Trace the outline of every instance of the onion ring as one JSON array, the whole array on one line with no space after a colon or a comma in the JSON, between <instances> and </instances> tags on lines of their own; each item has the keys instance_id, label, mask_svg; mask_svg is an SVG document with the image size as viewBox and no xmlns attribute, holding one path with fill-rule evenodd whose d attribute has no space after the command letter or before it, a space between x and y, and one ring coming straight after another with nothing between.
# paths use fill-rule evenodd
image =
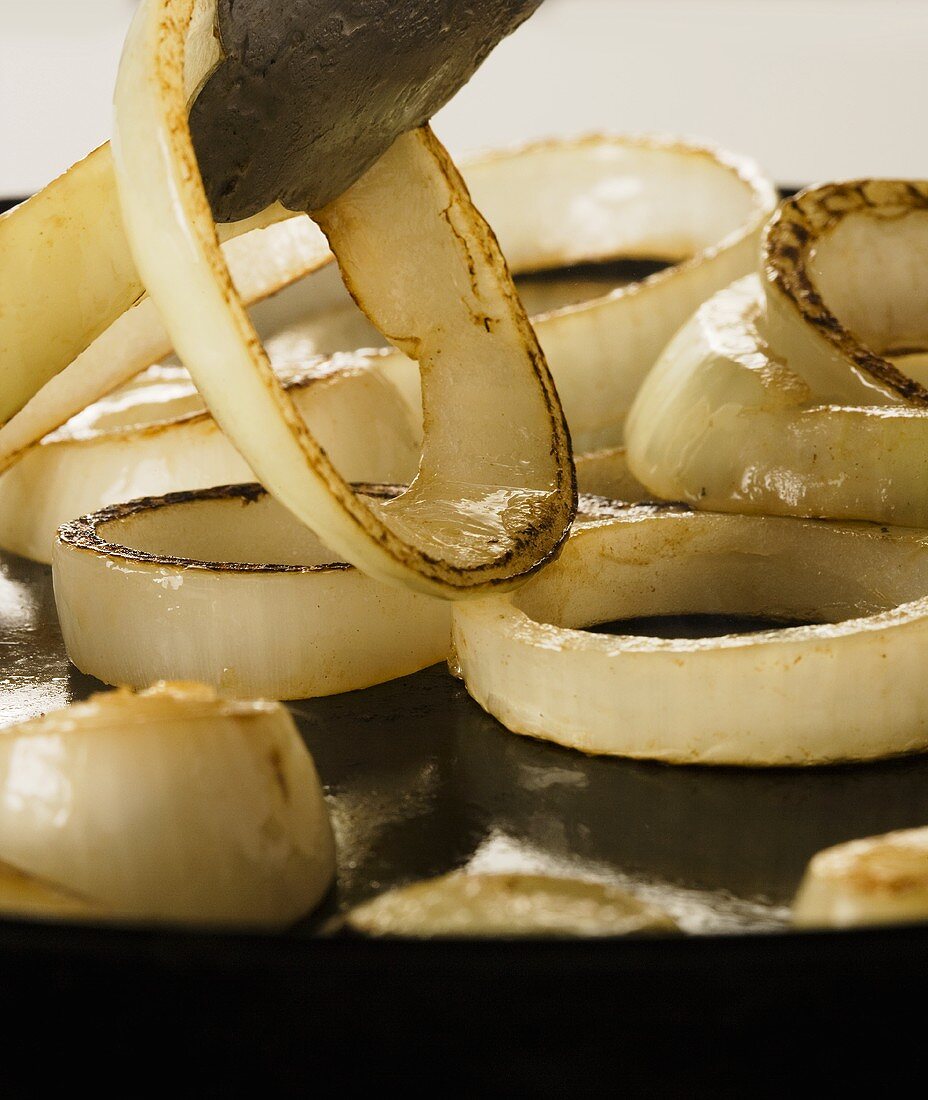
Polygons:
<instances>
[{"instance_id":1,"label":"onion ring","mask_svg":"<svg viewBox=\"0 0 928 1100\"><path fill-rule=\"evenodd\" d=\"M589 752L673 762L759 766L812 764L869 759L928 748L928 686L919 670L928 629L928 543L922 530L692 512L668 506L615 508L581 499L581 518L559 560L517 593L455 608L452 637L456 659L472 697L511 730ZM754 615L819 623L757 633L695 640L593 635L576 628L627 617L703 613Z\"/></svg>"},{"instance_id":2,"label":"onion ring","mask_svg":"<svg viewBox=\"0 0 928 1100\"><path fill-rule=\"evenodd\" d=\"M253 472L218 429L183 368L154 367L133 384L97 402L27 452L17 464L0 477L0 547L39 562L50 563L57 530L75 516L94 513L119 502L254 480ZM311 362L300 368L277 367L298 410L344 476L354 482L406 485L415 475L421 443L421 413L413 364L383 349ZM628 473L624 447L576 456L577 478L584 492L623 501L647 501L649 492Z\"/></svg>"},{"instance_id":3,"label":"onion ring","mask_svg":"<svg viewBox=\"0 0 928 1100\"><path fill-rule=\"evenodd\" d=\"M333 835L315 766L285 709L277 704L221 700L201 685L161 685L138 696L124 690L105 694L4 731L0 744L0 860L55 892L85 900L88 913L73 905L68 917L278 927L289 924L311 911L329 888L335 868ZM20 897L14 909L30 902L45 916L53 899Z\"/></svg>"},{"instance_id":4,"label":"onion ring","mask_svg":"<svg viewBox=\"0 0 928 1100\"><path fill-rule=\"evenodd\" d=\"M214 686L225 695L243 698L299 699L360 689L408 674L446 659L449 647L451 611L446 601L373 580L332 555L307 528L257 485L225 487L131 502L64 525L54 550L53 574L58 614L68 654L75 666L107 683L140 687L162 679L194 679ZM400 490L358 485L358 491L382 501L398 494Z\"/></svg>"},{"instance_id":5,"label":"onion ring","mask_svg":"<svg viewBox=\"0 0 928 1100\"><path fill-rule=\"evenodd\" d=\"M137 376L139 372L171 353L172 346L153 302L145 297L118 319L71 363L52 378L0 430L0 473L18 461L38 442L101 397ZM326 242L308 218L302 217L253 231L222 245L234 282L243 301L248 304L260 302L325 264L332 258Z\"/></svg>"},{"instance_id":6,"label":"onion ring","mask_svg":"<svg viewBox=\"0 0 928 1100\"><path fill-rule=\"evenodd\" d=\"M408 492L378 510L358 499L305 428L274 375L227 275L193 152L187 116L184 61L193 0L144 0L130 31L117 83L114 152L123 218L144 283L161 310L175 345L216 419L270 491L344 557L373 576L451 598L522 580L554 556L567 535L576 495L569 440L554 387L493 236L474 209L450 161L427 129L406 134L348 191L315 216L326 233L352 290L384 332L422 362L426 434L419 475Z\"/></svg>"},{"instance_id":7,"label":"onion ring","mask_svg":"<svg viewBox=\"0 0 928 1100\"><path fill-rule=\"evenodd\" d=\"M588 299L551 308L536 308L531 319L561 395L576 451L584 453L622 445L624 420L639 385L664 346L700 303L754 268L762 228L776 206L776 192L751 161L715 148L657 136L592 136L543 142L486 154L464 164L462 176L498 234L508 263L516 275L607 261L652 260L671 266L632 283L599 284ZM302 319L294 318L266 343L270 353L291 359L370 345L377 338L365 316L345 298L333 301L327 272L324 304Z\"/></svg>"},{"instance_id":8,"label":"onion ring","mask_svg":"<svg viewBox=\"0 0 928 1100\"><path fill-rule=\"evenodd\" d=\"M51 433L0 478L0 546L39 562L50 563L57 527L78 516L92 513L114 503L173 492L254 480L253 472L214 423L185 370L159 367L152 369L133 386L95 403L57 432ZM421 426L388 377L377 369L377 356L306 364L302 369L282 373L283 382L299 413L339 469L349 480L406 484L415 476L421 444Z\"/></svg>"},{"instance_id":9,"label":"onion ring","mask_svg":"<svg viewBox=\"0 0 928 1100\"><path fill-rule=\"evenodd\" d=\"M745 279L706 303L673 340L641 388L627 423L630 471L655 494L712 510L864 520L919 527L928 525L928 391L915 375L925 373L919 352L928 342L923 306L928 266L928 185L903 181L865 181L819 187L789 200L768 229L763 260L765 280Z\"/></svg>"},{"instance_id":10,"label":"onion ring","mask_svg":"<svg viewBox=\"0 0 928 1100\"><path fill-rule=\"evenodd\" d=\"M37 390L80 353L143 294L144 289L136 271L122 227L109 148L103 146L28 201L0 216L0 299L5 304L0 319L0 356L4 364L4 380L0 395L0 425L20 410Z\"/></svg>"}]
</instances>

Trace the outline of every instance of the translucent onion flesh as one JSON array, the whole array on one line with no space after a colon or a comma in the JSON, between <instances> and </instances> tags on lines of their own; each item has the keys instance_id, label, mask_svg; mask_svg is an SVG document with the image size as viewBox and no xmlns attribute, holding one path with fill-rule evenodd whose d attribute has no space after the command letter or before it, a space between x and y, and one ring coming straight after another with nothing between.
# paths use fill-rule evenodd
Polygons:
<instances>
[{"instance_id":1,"label":"translucent onion flesh","mask_svg":"<svg viewBox=\"0 0 928 1100\"><path fill-rule=\"evenodd\" d=\"M672 934L678 931L676 923L664 912L607 883L529 874L474 874L458 872L388 892L353 909L338 922L338 927L368 936L428 938L475 937L596 937L638 934Z\"/></svg>"},{"instance_id":2,"label":"translucent onion flesh","mask_svg":"<svg viewBox=\"0 0 928 1100\"><path fill-rule=\"evenodd\" d=\"M928 187L900 180L825 185L787 202L767 233L761 280L745 279L706 303L670 344L640 389L627 424L629 470L654 494L712 510L853 519L913 526L928 525L928 404L923 351L928 345L928 332L923 305L928 289Z\"/></svg>"},{"instance_id":3,"label":"translucent onion flesh","mask_svg":"<svg viewBox=\"0 0 928 1100\"><path fill-rule=\"evenodd\" d=\"M199 685L162 685L137 696L125 690L102 695L4 731L0 737L0 860L40 886L12 898L14 910L51 915L54 895L79 899L96 919L277 927L290 924L311 911L327 891L334 875L334 842L320 784L312 761L287 712L276 703L230 702ZM81 916L79 903L59 915ZM0 900L11 895L0 883Z\"/></svg>"},{"instance_id":4,"label":"translucent onion flesh","mask_svg":"<svg viewBox=\"0 0 928 1100\"><path fill-rule=\"evenodd\" d=\"M565 538L575 505L575 485L567 432L553 384L493 236L474 208L448 157L426 129L406 135L343 196L315 215L331 242L352 292L386 336L421 362L425 437L419 475L408 492L380 509L357 498L302 422L273 372L229 279L195 161L188 128L184 60L193 0L145 0L129 33L117 84L114 153L124 222L144 284L162 312L174 344L221 427L270 490L342 556L379 578L450 598L519 580L549 560Z\"/></svg>"},{"instance_id":5,"label":"translucent onion flesh","mask_svg":"<svg viewBox=\"0 0 928 1100\"><path fill-rule=\"evenodd\" d=\"M0 392L0 471L32 444L92 402L169 352L171 344L135 269L120 213L110 148L106 144L35 196L0 217L0 298L5 304L0 320L0 360L5 364ZM275 206L258 218L221 228L224 251L237 287L245 302L255 302L331 259L323 237L309 222Z\"/></svg>"},{"instance_id":6,"label":"translucent onion flesh","mask_svg":"<svg viewBox=\"0 0 928 1100\"><path fill-rule=\"evenodd\" d=\"M104 146L25 203L0 216L0 299L5 304L0 321L0 360L4 365L4 379L0 394L0 425L20 410L39 389L82 351L142 295L143 289L122 228L109 149Z\"/></svg>"},{"instance_id":7,"label":"translucent onion flesh","mask_svg":"<svg viewBox=\"0 0 928 1100\"><path fill-rule=\"evenodd\" d=\"M53 576L59 618L68 654L75 666L107 683L141 687L159 679L194 679L216 686L227 697L297 699L360 689L417 671L447 658L451 612L446 601L378 582L340 560L259 485L207 490L114 507L63 527L54 551ZM371 499L386 500L400 491L361 487Z\"/></svg>"},{"instance_id":8,"label":"translucent onion flesh","mask_svg":"<svg viewBox=\"0 0 928 1100\"><path fill-rule=\"evenodd\" d=\"M810 862L794 903L794 919L797 925L808 927L846 927L912 922L928 920L928 828L917 828L849 842L821 851Z\"/></svg>"},{"instance_id":9,"label":"translucent onion flesh","mask_svg":"<svg viewBox=\"0 0 928 1100\"><path fill-rule=\"evenodd\" d=\"M580 509L593 517L580 519L559 561L517 593L455 608L452 645L470 694L509 729L585 751L683 763L765 766L818 764L920 751L928 747L928 688L920 671L928 632L928 545L924 532L910 529L691 512L666 506L617 509L583 500ZM587 626L642 616L703 613L753 616L809 624L756 633L692 640L585 633Z\"/></svg>"}]
</instances>

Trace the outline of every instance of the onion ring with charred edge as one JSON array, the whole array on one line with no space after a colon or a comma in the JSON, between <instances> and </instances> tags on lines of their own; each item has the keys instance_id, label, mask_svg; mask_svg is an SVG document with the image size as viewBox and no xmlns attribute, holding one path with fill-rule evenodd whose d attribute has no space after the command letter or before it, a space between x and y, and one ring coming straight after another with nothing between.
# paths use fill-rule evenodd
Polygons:
<instances>
[{"instance_id":1,"label":"onion ring with charred edge","mask_svg":"<svg viewBox=\"0 0 928 1100\"><path fill-rule=\"evenodd\" d=\"M536 274L580 264L643 260L671 265L640 280L610 286L597 274L587 298L554 307L534 305L531 321L550 366L567 417L576 454L621 447L625 418L639 385L671 337L703 301L755 267L761 232L776 206L776 192L751 161L718 149L658 136L594 135L544 142L486 154L462 165L465 182L497 233L506 259L516 275ZM370 345L374 336L367 320L347 303L289 321L267 346L288 359ZM326 317L338 317L339 346L330 346ZM526 303L545 298L537 284L527 288ZM418 372L407 363L403 372L417 388Z\"/></svg>"},{"instance_id":2,"label":"onion ring with charred edge","mask_svg":"<svg viewBox=\"0 0 928 1100\"><path fill-rule=\"evenodd\" d=\"M463 166L463 175L478 204L495 227L508 262L516 274L605 260L654 259L672 265L634 283L618 286L587 300L534 313L531 320L552 372L571 433L583 490L614 496L643 493L624 465L624 421L639 386L666 344L702 301L754 268L762 229L776 205L776 192L752 162L717 149L663 137L594 135L571 140L545 142L485 155ZM305 327L298 323L274 338L271 347L291 358L307 349L303 333L308 332L311 351L327 350L312 343L312 322ZM393 352L393 363L381 363L401 380L411 403L417 403L417 374L411 376L401 352ZM370 330L359 313L354 331L339 312L341 336L369 344Z\"/></svg>"},{"instance_id":3,"label":"onion ring with charred edge","mask_svg":"<svg viewBox=\"0 0 928 1100\"><path fill-rule=\"evenodd\" d=\"M569 439L552 381L493 236L475 210L449 159L427 129L405 134L355 185L315 216L326 234L352 291L381 330L422 364L426 433L419 474L407 493L379 508L357 498L304 426L272 370L227 275L192 148L187 117L184 64L193 0L144 0L129 33L117 84L114 151L124 223L145 285L161 311L176 348L218 422L270 491L338 553L372 576L450 598L517 583L553 557L565 539L577 500Z\"/></svg>"},{"instance_id":4,"label":"onion ring with charred edge","mask_svg":"<svg viewBox=\"0 0 928 1100\"><path fill-rule=\"evenodd\" d=\"M654 494L713 510L865 520L920 527L928 525L928 390L921 381L928 335L924 305L928 292L928 183L874 180L824 185L786 202L768 229L763 256L763 280L745 279L707 302L673 340L640 389L627 424L630 469Z\"/></svg>"},{"instance_id":5,"label":"onion ring with charred edge","mask_svg":"<svg viewBox=\"0 0 928 1100\"><path fill-rule=\"evenodd\" d=\"M299 699L356 690L406 675L448 658L451 628L450 609L445 601L377 582L341 561L259 485L237 485L180 493L113 506L62 526L53 554L53 577L59 619L69 657L79 669L107 683L138 686L164 679L197 679L233 696ZM355 490L380 501L399 495L400 487L360 485Z\"/></svg>"},{"instance_id":6,"label":"onion ring with charred edge","mask_svg":"<svg viewBox=\"0 0 928 1100\"><path fill-rule=\"evenodd\" d=\"M816 764L868 759L928 748L928 684L921 670L928 631L928 538L924 530L700 513L667 506L616 508L603 503L597 519L592 501L581 498L581 516L559 560L516 593L456 607L452 622L456 659L472 697L511 730L585 751L669 762L755 766ZM702 613L740 614L822 624L697 640L598 635L577 628L639 616Z\"/></svg>"},{"instance_id":7,"label":"onion ring with charred edge","mask_svg":"<svg viewBox=\"0 0 928 1100\"><path fill-rule=\"evenodd\" d=\"M37 561L50 562L57 528L67 521L121 501L253 480L253 472L212 420L185 370L159 367L151 370L133 386L96 402L58 431L45 438L0 478L0 546ZM379 367L377 355L360 358L346 356L282 373L283 384L292 395L296 409L342 474L352 481L374 481L405 485L415 476L421 444L421 423Z\"/></svg>"},{"instance_id":8,"label":"onion ring with charred edge","mask_svg":"<svg viewBox=\"0 0 928 1100\"><path fill-rule=\"evenodd\" d=\"M298 699L364 688L417 671L448 657L451 609L446 601L378 582L341 561L259 485L218 488L119 505L63 526L55 548L53 571L59 618L68 653L75 666L107 683L140 686L162 679L197 679L235 697ZM389 499L401 490L361 485L355 489L375 499Z\"/></svg>"}]
</instances>

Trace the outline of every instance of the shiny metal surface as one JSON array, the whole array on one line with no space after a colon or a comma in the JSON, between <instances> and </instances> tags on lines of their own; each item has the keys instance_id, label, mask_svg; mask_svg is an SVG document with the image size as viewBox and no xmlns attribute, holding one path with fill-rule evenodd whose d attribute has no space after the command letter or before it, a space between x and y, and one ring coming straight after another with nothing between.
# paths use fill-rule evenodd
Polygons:
<instances>
[{"instance_id":1,"label":"shiny metal surface","mask_svg":"<svg viewBox=\"0 0 928 1100\"><path fill-rule=\"evenodd\" d=\"M363 692L294 704L292 708L325 783L339 843L338 885L323 912L296 934L312 934L319 920L390 887L465 866L483 870L549 870L596 876L623 884L668 909L691 932L775 929L787 921L787 907L809 856L821 848L853 837L928 823L928 758L915 758L872 765L800 771L685 768L592 758L512 735L479 709L442 665L411 677ZM0 559L0 723L5 726L82 698L101 685L69 667L58 630L49 568L4 555Z\"/></svg>"}]
</instances>

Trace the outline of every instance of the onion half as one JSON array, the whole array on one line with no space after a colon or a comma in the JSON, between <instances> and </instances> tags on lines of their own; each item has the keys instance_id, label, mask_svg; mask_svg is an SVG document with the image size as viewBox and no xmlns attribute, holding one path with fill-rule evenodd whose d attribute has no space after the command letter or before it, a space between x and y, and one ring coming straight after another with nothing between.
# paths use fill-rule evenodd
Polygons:
<instances>
[{"instance_id":1,"label":"onion half","mask_svg":"<svg viewBox=\"0 0 928 1100\"><path fill-rule=\"evenodd\" d=\"M928 632L928 547L923 530L691 512L668 506L616 508L584 498L574 531L559 561L516 593L455 608L452 637L456 659L472 697L511 730L581 750L678 763L742 765L800 765L869 759L928 748L928 687L920 670ZM748 615L815 624L765 632L692 640L597 635L582 630L589 625L642 616L703 613Z\"/></svg>"},{"instance_id":2,"label":"onion half","mask_svg":"<svg viewBox=\"0 0 928 1100\"><path fill-rule=\"evenodd\" d=\"M219 424L271 492L345 558L376 577L450 598L495 585L516 583L553 557L566 536L575 506L575 484L568 436L553 384L494 238L474 208L447 156L427 129L405 135L345 194L317 214L351 288L380 330L421 362L426 433L419 475L407 493L381 508L357 498L300 419L275 376L228 276L193 153L188 123L184 64L193 0L144 0L129 33L117 84L114 150L123 218L144 283L161 310L175 346Z\"/></svg>"},{"instance_id":3,"label":"onion half","mask_svg":"<svg viewBox=\"0 0 928 1100\"><path fill-rule=\"evenodd\" d=\"M928 921L928 828L917 828L849 842L819 852L810 862L794 903L794 919L797 925L807 927L830 926L843 928L864 925Z\"/></svg>"},{"instance_id":4,"label":"onion half","mask_svg":"<svg viewBox=\"0 0 928 1100\"><path fill-rule=\"evenodd\" d=\"M59 619L69 657L78 668L108 683L140 687L160 679L194 679L214 686L230 697L297 699L360 689L405 675L445 659L450 645L450 609L446 601L377 582L340 560L259 485L218 488L121 505L63 526L54 552L53 575ZM387 501L401 490L359 485L358 490L374 500Z\"/></svg>"},{"instance_id":5,"label":"onion half","mask_svg":"<svg viewBox=\"0 0 928 1100\"><path fill-rule=\"evenodd\" d=\"M922 382L928 331L923 305L928 288L928 185L898 181L867 181L851 184L832 184L806 192L786 203L766 234L762 279L744 279L705 304L671 343L642 386L627 424L629 469L652 493L712 510L854 519L914 526L928 526L928 392Z\"/></svg>"},{"instance_id":6,"label":"onion half","mask_svg":"<svg viewBox=\"0 0 928 1100\"><path fill-rule=\"evenodd\" d=\"M0 736L0 860L55 893L83 900L96 919L182 922L214 925L285 926L311 911L325 894L334 876L334 841L316 769L286 710L275 703L229 702L198 685L161 685L138 696L126 691L105 694L2 732ZM49 916L49 903L34 894L21 900ZM79 904L62 916L79 916Z\"/></svg>"}]
</instances>

